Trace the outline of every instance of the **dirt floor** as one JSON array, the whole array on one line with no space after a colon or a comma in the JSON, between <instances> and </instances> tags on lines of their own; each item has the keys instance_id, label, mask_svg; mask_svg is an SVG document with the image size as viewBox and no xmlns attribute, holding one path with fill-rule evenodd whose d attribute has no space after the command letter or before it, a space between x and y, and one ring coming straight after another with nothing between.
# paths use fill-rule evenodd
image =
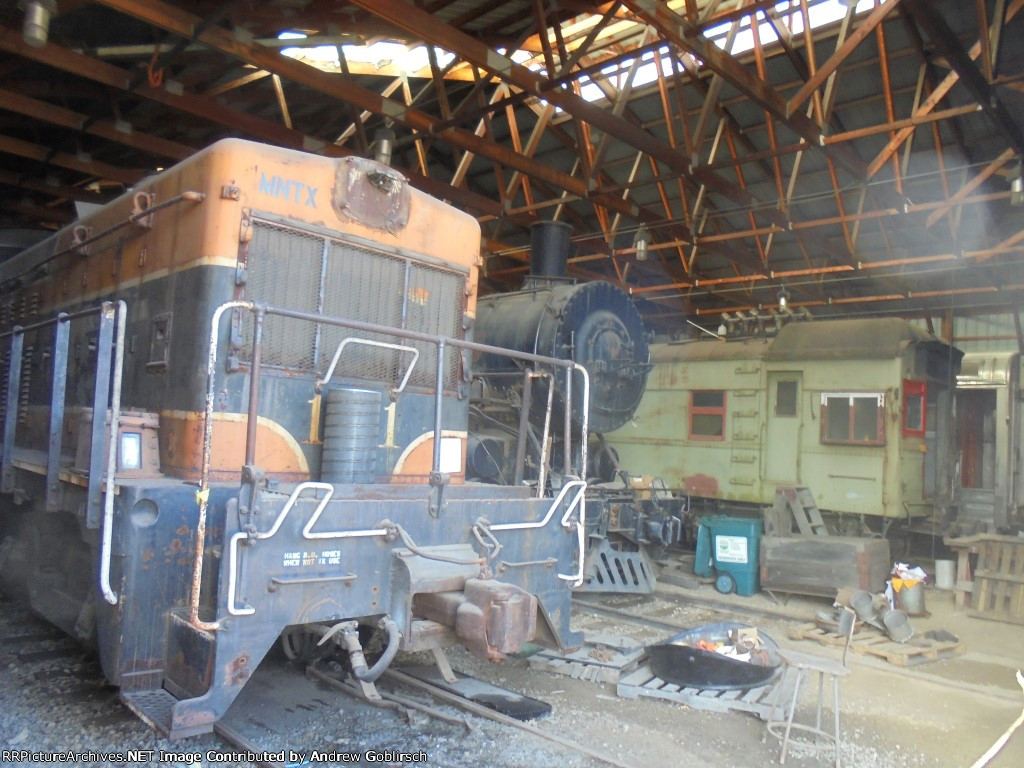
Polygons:
<instances>
[{"instance_id":1,"label":"dirt floor","mask_svg":"<svg viewBox=\"0 0 1024 768\"><path fill-rule=\"evenodd\" d=\"M952 593L929 589L926 593L927 618L912 619L916 634L942 629L961 637L967 651L960 657L900 668L883 660L850 652L847 662L854 672L841 683L842 764L854 768L904 768L932 766L971 766L1024 710L1024 693L1015 679L1015 671L1024 666L1024 627L972 618L954 611ZM658 699L618 699L614 685L585 682L557 676L544 677L525 669L525 661L510 662L502 674L459 654L456 666L554 703L556 708L548 723L577 740L612 752L623 764L651 768L663 766L763 766L777 761L780 743L771 738L763 744L763 721L744 713L713 714ZM766 595L743 597L719 595L709 586L694 591L661 586L662 596L643 599L621 597L604 601L623 609L691 627L729 618L753 624L784 646L838 658L840 651L808 641L791 641L786 634L799 620L755 617L728 608L756 608L809 620L832 604L828 600L794 597L781 606ZM663 632L591 616L581 609L576 620L585 631L613 632L645 642L659 639ZM1024 764L1024 729L988 764L996 768L1018 768ZM831 765L831 754L798 749L786 757L788 766ZM806 721L811 714L814 685L804 690L799 711ZM722 603L722 611L686 605L687 597Z\"/></svg>"},{"instance_id":2,"label":"dirt floor","mask_svg":"<svg viewBox=\"0 0 1024 768\"><path fill-rule=\"evenodd\" d=\"M448 652L454 669L551 703L552 713L532 723L536 728L586 746L604 759L447 708L449 723L419 715L406 722L394 711L375 709L309 680L293 665L264 662L224 720L261 749L344 750L365 756L367 750L424 751L427 766L508 768L617 766L633 768L725 767L758 768L776 763L781 745L773 737L764 742L764 722L750 713L706 711L655 698L620 699L614 684L590 682L550 673L516 657L496 666L476 659L461 649ZM926 591L927 618L913 619L917 634L943 629L964 640L965 654L906 668L854 652L848 656L852 674L842 682L842 765L848 768L923 768L972 765L1024 710L1024 694L1013 676L1024 663L1024 627L972 618L953 610L952 592ZM148 765L252 765L245 760L207 760L204 751L223 745L211 735L171 743L161 739L127 712L112 689L95 680L97 670L75 677L74 668L96 666L78 655L58 652L67 642L57 640L52 661L36 642L29 664L19 655L0 665L0 748L39 750L157 749ZM574 624L585 632L629 638L636 646L657 642L672 634L663 624L690 627L726 620L745 621L785 646L838 659L840 651L814 642L790 640L789 631L831 607L831 600L794 597L782 604L763 594L751 597L721 596L708 585L691 590L662 585L655 595L604 597L603 606L647 618L647 623L599 615L581 604L574 612ZM25 610L8 603L0 605L0 635L21 635L42 631L24 622ZM1024 728L988 764L993 768L1024 767ZM795 747L785 763L798 768L833 765L832 754ZM191 751L197 759L160 759L159 750ZM803 691L799 714L808 719L814 685ZM135 764L94 759L75 761L82 766ZM337 760L315 760L314 765L341 765ZM427 659L398 657L398 665ZM0 759L0 764L29 764L20 760ZM409 699L420 695L414 690L404 690Z\"/></svg>"}]
</instances>

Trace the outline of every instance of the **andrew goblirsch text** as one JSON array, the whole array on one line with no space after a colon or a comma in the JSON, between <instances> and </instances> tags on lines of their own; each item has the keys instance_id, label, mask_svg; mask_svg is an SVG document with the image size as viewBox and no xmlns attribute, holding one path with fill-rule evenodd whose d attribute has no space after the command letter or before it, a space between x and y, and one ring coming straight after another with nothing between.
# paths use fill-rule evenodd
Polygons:
<instances>
[{"instance_id":1,"label":"andrew goblirsch text","mask_svg":"<svg viewBox=\"0 0 1024 768\"><path fill-rule=\"evenodd\" d=\"M101 763L106 764L129 763L147 763L153 761L181 763L192 765L243 762L270 762L283 764L290 768L327 763L375 764L392 765L406 763L426 763L428 759L427 753L421 750L410 752L395 750L367 750L359 752L343 752L331 750L313 750L303 751L287 750L258 752L210 750L189 752L146 749L104 752L100 751L62 751L0 750L0 758L3 762L28 763Z\"/></svg>"}]
</instances>

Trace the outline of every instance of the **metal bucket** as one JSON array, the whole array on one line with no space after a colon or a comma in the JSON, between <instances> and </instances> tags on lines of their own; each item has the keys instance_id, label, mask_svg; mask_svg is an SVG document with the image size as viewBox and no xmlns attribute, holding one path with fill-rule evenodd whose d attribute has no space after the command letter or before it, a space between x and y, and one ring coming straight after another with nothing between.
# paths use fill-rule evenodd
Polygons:
<instances>
[{"instance_id":1,"label":"metal bucket","mask_svg":"<svg viewBox=\"0 0 1024 768\"><path fill-rule=\"evenodd\" d=\"M913 637L914 631L907 615L903 610L891 610L885 613L882 620L887 633L892 640L900 643L904 643L908 641Z\"/></svg>"},{"instance_id":2,"label":"metal bucket","mask_svg":"<svg viewBox=\"0 0 1024 768\"><path fill-rule=\"evenodd\" d=\"M321 468L321 481L333 483L372 483L375 477L378 436L380 427L381 393L377 391L351 388L333 388L327 391L325 424Z\"/></svg>"},{"instance_id":3,"label":"metal bucket","mask_svg":"<svg viewBox=\"0 0 1024 768\"><path fill-rule=\"evenodd\" d=\"M935 560L935 584L938 589L947 591L954 590L956 570L954 560Z\"/></svg>"},{"instance_id":4,"label":"metal bucket","mask_svg":"<svg viewBox=\"0 0 1024 768\"><path fill-rule=\"evenodd\" d=\"M924 582L919 582L910 586L905 586L897 593L899 606L910 616L919 616L925 613L925 603Z\"/></svg>"},{"instance_id":5,"label":"metal bucket","mask_svg":"<svg viewBox=\"0 0 1024 768\"><path fill-rule=\"evenodd\" d=\"M870 593L860 590L852 593L850 597L850 605L856 613L858 619L862 621L870 621L876 617L873 597Z\"/></svg>"}]
</instances>

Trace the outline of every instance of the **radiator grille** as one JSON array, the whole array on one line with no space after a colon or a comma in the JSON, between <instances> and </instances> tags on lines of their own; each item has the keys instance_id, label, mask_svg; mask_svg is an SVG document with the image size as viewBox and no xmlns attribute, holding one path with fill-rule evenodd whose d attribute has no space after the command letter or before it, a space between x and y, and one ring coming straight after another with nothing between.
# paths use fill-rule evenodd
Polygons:
<instances>
[{"instance_id":1,"label":"radiator grille","mask_svg":"<svg viewBox=\"0 0 1024 768\"><path fill-rule=\"evenodd\" d=\"M257 220L248 254L246 298L271 305L462 339L461 320L464 309L462 274L322 235ZM270 316L264 321L263 365L323 373L343 338L354 336L416 347L421 355L409 382L421 386L433 386L436 367L436 346L427 342L413 342L382 334L368 334L337 326ZM347 347L338 370L343 377L394 382L404 371L410 355L394 351L360 345ZM457 349L447 351L445 387L454 387L459 377ZM252 321L245 321L242 360L251 357Z\"/></svg>"}]
</instances>

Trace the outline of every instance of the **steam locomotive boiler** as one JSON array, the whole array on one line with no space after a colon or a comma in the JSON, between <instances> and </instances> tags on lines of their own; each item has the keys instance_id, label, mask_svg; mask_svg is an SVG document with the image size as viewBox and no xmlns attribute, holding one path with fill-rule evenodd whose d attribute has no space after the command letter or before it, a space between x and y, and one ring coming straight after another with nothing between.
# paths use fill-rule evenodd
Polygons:
<instances>
[{"instance_id":1,"label":"steam locomotive boiler","mask_svg":"<svg viewBox=\"0 0 1024 768\"><path fill-rule=\"evenodd\" d=\"M521 291L481 298L474 330L476 340L490 345L572 360L590 374L589 409L572 395L583 384L578 374L563 380L544 370L527 370L513 358L482 354L476 362L467 463L468 474L483 481L538 485L566 481L582 447L594 441L587 473L598 482L588 485L588 554L583 589L653 589L653 575L643 551L644 545L666 545L677 541L681 525L663 501L665 495L620 470L614 452L604 444L601 434L626 424L639 406L650 367L646 327L632 299L618 287L603 281L579 283L565 276L570 247L571 226L560 222L536 222L531 227L531 270ZM548 438L550 413L564 422L572 443ZM549 463L561 474L551 479L544 472Z\"/></svg>"},{"instance_id":2,"label":"steam locomotive boiler","mask_svg":"<svg viewBox=\"0 0 1024 768\"><path fill-rule=\"evenodd\" d=\"M0 557L5 588L23 590L34 610L71 634L96 644L105 674L132 710L171 739L211 731L278 637L313 637L348 652L354 678L367 690L399 650L432 650L459 641L480 657L498 660L531 642L563 649L582 640L569 626L571 587L581 580L583 467L557 489L468 482L465 474L471 353L514 357L525 372L539 366L551 379L575 378L571 406L586 412L586 369L550 355L498 350L467 339L475 312L480 231L475 219L418 191L389 166L357 157L334 159L228 139L161 173L89 216L0 264L1 407L0 522L6 534ZM378 632L387 648L371 667L362 653L360 627Z\"/></svg>"}]
</instances>

